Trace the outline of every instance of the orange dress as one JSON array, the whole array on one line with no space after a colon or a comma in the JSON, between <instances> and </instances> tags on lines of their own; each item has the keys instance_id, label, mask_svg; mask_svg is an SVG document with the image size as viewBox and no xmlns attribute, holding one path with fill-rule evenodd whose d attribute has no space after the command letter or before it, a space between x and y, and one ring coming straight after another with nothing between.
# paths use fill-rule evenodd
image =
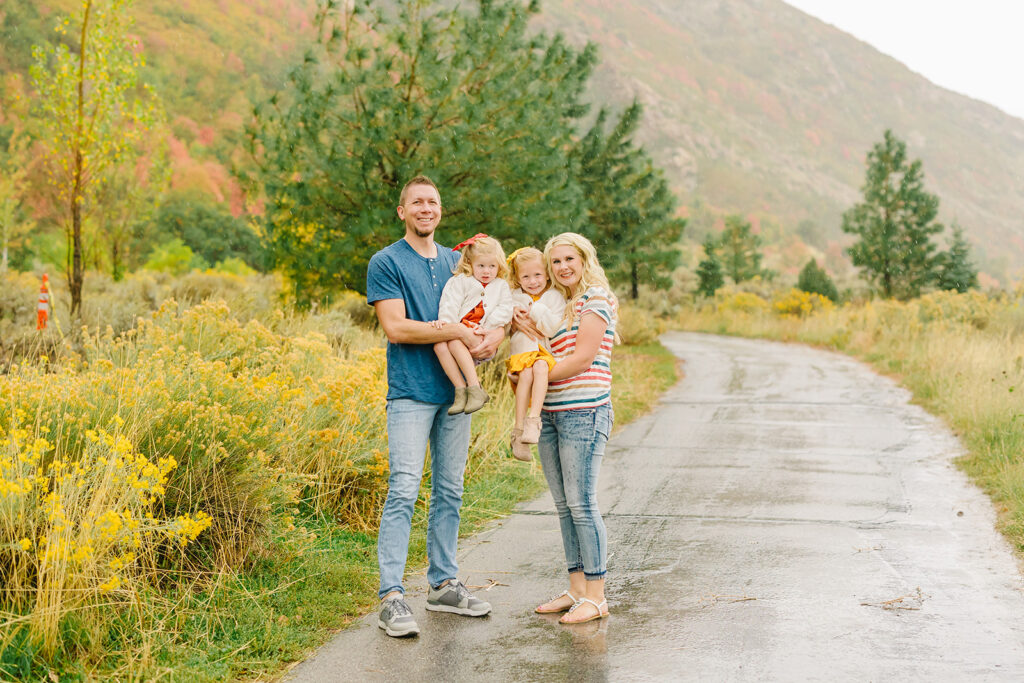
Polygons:
<instances>
[{"instance_id":1,"label":"orange dress","mask_svg":"<svg viewBox=\"0 0 1024 683\"><path fill-rule=\"evenodd\" d=\"M468 327L473 328L477 327L480 321L483 319L485 311L484 310L483 301L481 300L471 311L464 316L460 322Z\"/></svg>"}]
</instances>

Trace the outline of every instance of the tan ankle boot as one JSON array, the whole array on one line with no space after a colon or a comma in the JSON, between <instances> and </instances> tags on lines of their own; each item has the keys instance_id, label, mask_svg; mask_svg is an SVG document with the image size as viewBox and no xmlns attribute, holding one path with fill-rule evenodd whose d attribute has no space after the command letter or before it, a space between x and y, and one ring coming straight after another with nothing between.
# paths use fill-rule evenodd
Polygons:
<instances>
[{"instance_id":1,"label":"tan ankle boot","mask_svg":"<svg viewBox=\"0 0 1024 683\"><path fill-rule=\"evenodd\" d=\"M534 444L538 443L541 430L541 417L532 417L526 416L522 432L521 441L525 444Z\"/></svg>"},{"instance_id":2,"label":"tan ankle boot","mask_svg":"<svg viewBox=\"0 0 1024 683\"><path fill-rule=\"evenodd\" d=\"M522 429L513 429L510 441L510 446L512 454L517 460L528 462L533 460L532 452L529 446L521 441L520 437L522 433Z\"/></svg>"},{"instance_id":3,"label":"tan ankle boot","mask_svg":"<svg viewBox=\"0 0 1024 683\"><path fill-rule=\"evenodd\" d=\"M464 412L468 393L466 387L456 387L454 401L447 411L448 415L453 415Z\"/></svg>"},{"instance_id":4,"label":"tan ankle boot","mask_svg":"<svg viewBox=\"0 0 1024 683\"><path fill-rule=\"evenodd\" d=\"M468 414L475 412L484 406L491 399L482 387L477 384L466 389L467 395L463 411Z\"/></svg>"}]
</instances>

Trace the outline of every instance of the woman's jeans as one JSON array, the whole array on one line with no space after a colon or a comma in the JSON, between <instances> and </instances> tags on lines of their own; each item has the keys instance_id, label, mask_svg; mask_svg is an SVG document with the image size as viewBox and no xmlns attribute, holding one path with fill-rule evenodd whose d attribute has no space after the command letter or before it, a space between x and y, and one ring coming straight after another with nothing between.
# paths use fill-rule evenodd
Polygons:
<instances>
[{"instance_id":1,"label":"woman's jeans","mask_svg":"<svg viewBox=\"0 0 1024 683\"><path fill-rule=\"evenodd\" d=\"M466 414L447 415L450 404L425 403L409 399L394 399L387 402L387 423L390 472L388 493L382 515L378 537L378 555L380 574L379 598L394 590L404 592L402 581L407 559L412 517L422 478L428 439L430 444L432 476L428 518L427 547L429 565L427 579L431 586L437 586L446 580L455 578L457 571L456 554L463 489L463 479L470 437L471 416Z\"/></svg>"},{"instance_id":2,"label":"woman's jeans","mask_svg":"<svg viewBox=\"0 0 1024 683\"><path fill-rule=\"evenodd\" d=\"M605 527L598 508L596 494L599 469L613 422L612 404L608 403L594 408L547 412L542 413L542 427L538 450L544 473L553 497L559 520L569 573L583 571L587 580L602 579L606 573L607 548Z\"/></svg>"}]
</instances>

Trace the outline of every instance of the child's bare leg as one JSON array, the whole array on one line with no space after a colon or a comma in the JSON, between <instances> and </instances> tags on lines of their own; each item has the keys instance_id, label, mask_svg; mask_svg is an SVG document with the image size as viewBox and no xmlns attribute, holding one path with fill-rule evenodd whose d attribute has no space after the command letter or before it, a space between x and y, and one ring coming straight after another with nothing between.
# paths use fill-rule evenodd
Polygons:
<instances>
[{"instance_id":1,"label":"child's bare leg","mask_svg":"<svg viewBox=\"0 0 1024 683\"><path fill-rule=\"evenodd\" d=\"M531 417L539 417L547 391L549 365L545 360L538 360L532 367L533 384L531 393L529 415Z\"/></svg>"},{"instance_id":2,"label":"child's bare leg","mask_svg":"<svg viewBox=\"0 0 1024 683\"><path fill-rule=\"evenodd\" d=\"M448 347L449 342L439 342L434 345L435 353L446 375L456 388L463 388L467 386L460 369L459 365Z\"/></svg>"},{"instance_id":3,"label":"child's bare leg","mask_svg":"<svg viewBox=\"0 0 1024 683\"><path fill-rule=\"evenodd\" d=\"M515 392L515 418L514 427L517 429L522 429L525 416L531 400L531 388L533 385L533 372L531 368L526 368L519 373L519 380Z\"/></svg>"},{"instance_id":4,"label":"child's bare leg","mask_svg":"<svg viewBox=\"0 0 1024 683\"><path fill-rule=\"evenodd\" d=\"M475 368L475 364L468 348L460 339L454 339L447 342L448 348L453 356L458 368L462 373L465 378L465 383L461 386L478 386L480 383Z\"/></svg>"},{"instance_id":5,"label":"child's bare leg","mask_svg":"<svg viewBox=\"0 0 1024 683\"><path fill-rule=\"evenodd\" d=\"M541 360L534 363L531 369L532 383L530 390L530 400L528 413L524 419L523 430L520 439L523 443L530 444L538 443L541 430L541 420L540 415L547 389L548 367L546 361Z\"/></svg>"}]
</instances>

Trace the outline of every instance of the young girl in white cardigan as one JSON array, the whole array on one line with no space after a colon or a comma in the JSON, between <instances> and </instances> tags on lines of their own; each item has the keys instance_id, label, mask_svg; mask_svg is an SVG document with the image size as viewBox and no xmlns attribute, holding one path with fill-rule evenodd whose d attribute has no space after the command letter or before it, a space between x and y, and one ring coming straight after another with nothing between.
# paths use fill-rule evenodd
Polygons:
<instances>
[{"instance_id":1,"label":"young girl in white cardigan","mask_svg":"<svg viewBox=\"0 0 1024 683\"><path fill-rule=\"evenodd\" d=\"M503 251L498 241L480 233L453 248L462 251L461 258L442 292L437 325L460 323L475 329L489 330L503 327L511 321L513 310L511 292L505 277L508 271ZM474 413L491 399L481 386L470 351L460 339L435 344L434 349L445 373L455 386L455 399L447 414Z\"/></svg>"},{"instance_id":2,"label":"young girl in white cardigan","mask_svg":"<svg viewBox=\"0 0 1024 683\"><path fill-rule=\"evenodd\" d=\"M515 331L511 339L510 357L507 362L509 373L519 375L515 390L515 420L510 445L515 458L525 461L533 460L529 444L538 443L541 426L540 416L548 386L548 371L556 364L545 339L539 341L520 331ZM513 252L508 259L514 309L527 311L530 318L545 337L551 337L557 332L565 314L566 300L558 290L550 287L542 252L532 247L524 247Z\"/></svg>"}]
</instances>

